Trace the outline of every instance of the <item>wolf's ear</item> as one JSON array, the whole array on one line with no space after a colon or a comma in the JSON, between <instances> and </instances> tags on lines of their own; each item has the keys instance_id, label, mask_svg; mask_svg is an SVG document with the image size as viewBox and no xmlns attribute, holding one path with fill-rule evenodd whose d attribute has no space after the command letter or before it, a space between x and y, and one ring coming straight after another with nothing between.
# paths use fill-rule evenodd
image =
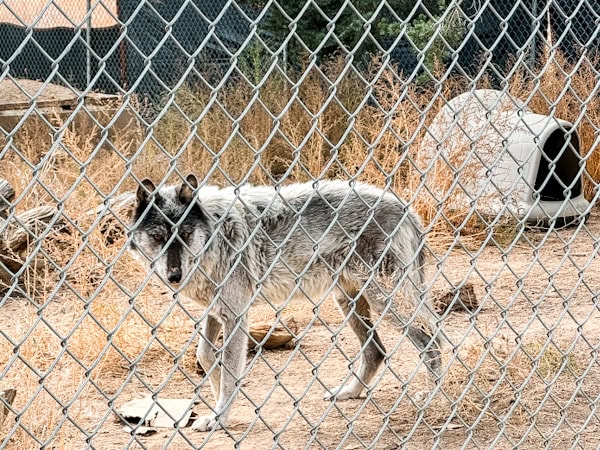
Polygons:
<instances>
[{"instance_id":1,"label":"wolf's ear","mask_svg":"<svg viewBox=\"0 0 600 450\"><path fill-rule=\"evenodd\" d=\"M136 195L138 204L142 204L147 203L148 199L149 193L154 192L156 188L152 181L148 179L144 179L138 188Z\"/></svg>"},{"instance_id":2,"label":"wolf's ear","mask_svg":"<svg viewBox=\"0 0 600 450\"><path fill-rule=\"evenodd\" d=\"M198 182L196 176L190 173L186 178L180 189L179 193L179 197L180 201L184 204L188 204L192 202L193 196L193 192L198 188Z\"/></svg>"}]
</instances>

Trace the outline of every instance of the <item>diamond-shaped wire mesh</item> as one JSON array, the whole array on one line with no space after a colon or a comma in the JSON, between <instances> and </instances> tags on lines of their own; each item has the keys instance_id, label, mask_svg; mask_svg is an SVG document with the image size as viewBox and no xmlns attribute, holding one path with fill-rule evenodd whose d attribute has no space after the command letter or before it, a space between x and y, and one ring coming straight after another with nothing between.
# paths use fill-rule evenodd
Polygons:
<instances>
[{"instance_id":1,"label":"diamond-shaped wire mesh","mask_svg":"<svg viewBox=\"0 0 600 450\"><path fill-rule=\"evenodd\" d=\"M600 382L597 255L600 230L597 207L600 161L596 149L600 135L599 4L596 0L419 0L305 0L0 0L0 295L0 448L450 448L598 448ZM427 352L412 344L425 332L444 337L440 378L434 380L428 370ZM180 285L171 257L193 253L193 269ZM387 226L393 210L406 205L422 220L425 245L407 210L393 226ZM194 418L215 413L226 427L199 431ZM165 195L183 203L192 194L185 217L170 217ZM216 250L231 270L216 275L206 256ZM215 401L212 384L220 382L228 380L234 396ZM362 354L381 364L372 380L366 380ZM186 286L200 276L211 288L191 295ZM390 287L376 277L401 260ZM160 244L136 240L136 232L153 220L161 222L143 236ZM344 400L335 389L351 385L361 392ZM154 409L129 410L130 402L142 397ZM192 233L204 233L204 245L193 251ZM239 373L232 369L231 354L245 358ZM143 242L136 262L127 251ZM412 292L420 300L399 311ZM380 310L364 303L382 295ZM177 410L166 406L171 399L182 400ZM422 283L410 267L425 270ZM352 329L364 334L360 345Z\"/></svg>"}]
</instances>

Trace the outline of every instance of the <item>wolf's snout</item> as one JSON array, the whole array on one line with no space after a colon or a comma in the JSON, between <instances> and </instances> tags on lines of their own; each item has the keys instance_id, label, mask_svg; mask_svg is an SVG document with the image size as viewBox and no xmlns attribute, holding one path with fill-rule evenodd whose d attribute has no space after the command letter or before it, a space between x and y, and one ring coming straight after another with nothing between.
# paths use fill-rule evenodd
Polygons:
<instances>
[{"instance_id":1,"label":"wolf's snout","mask_svg":"<svg viewBox=\"0 0 600 450\"><path fill-rule=\"evenodd\" d=\"M169 268L167 276L168 281L171 283L179 283L181 280L182 276L182 272L180 268Z\"/></svg>"}]
</instances>

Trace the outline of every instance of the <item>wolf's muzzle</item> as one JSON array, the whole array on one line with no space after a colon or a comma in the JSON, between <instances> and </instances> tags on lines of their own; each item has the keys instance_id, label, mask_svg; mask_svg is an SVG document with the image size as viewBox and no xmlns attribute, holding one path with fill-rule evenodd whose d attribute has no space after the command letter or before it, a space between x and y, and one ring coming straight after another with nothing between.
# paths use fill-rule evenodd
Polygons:
<instances>
[{"instance_id":1,"label":"wolf's muzzle","mask_svg":"<svg viewBox=\"0 0 600 450\"><path fill-rule=\"evenodd\" d=\"M180 268L169 268L168 271L167 278L170 283L179 283L181 280L182 276L182 272Z\"/></svg>"}]
</instances>

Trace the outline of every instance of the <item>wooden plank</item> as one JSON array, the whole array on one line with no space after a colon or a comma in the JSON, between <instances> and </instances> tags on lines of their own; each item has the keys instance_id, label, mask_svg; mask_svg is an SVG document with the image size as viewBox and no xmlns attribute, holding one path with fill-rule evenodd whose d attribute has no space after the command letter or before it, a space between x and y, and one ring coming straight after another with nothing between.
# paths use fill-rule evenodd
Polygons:
<instances>
[{"instance_id":1,"label":"wooden plank","mask_svg":"<svg viewBox=\"0 0 600 450\"><path fill-rule=\"evenodd\" d=\"M59 107L68 109L72 109L77 105L79 93L63 86L52 84L45 84L39 81L23 79L5 79L0 81L0 111L15 110L21 110L29 108L32 102L32 98L35 98L37 108L52 107Z\"/></svg>"}]
</instances>

